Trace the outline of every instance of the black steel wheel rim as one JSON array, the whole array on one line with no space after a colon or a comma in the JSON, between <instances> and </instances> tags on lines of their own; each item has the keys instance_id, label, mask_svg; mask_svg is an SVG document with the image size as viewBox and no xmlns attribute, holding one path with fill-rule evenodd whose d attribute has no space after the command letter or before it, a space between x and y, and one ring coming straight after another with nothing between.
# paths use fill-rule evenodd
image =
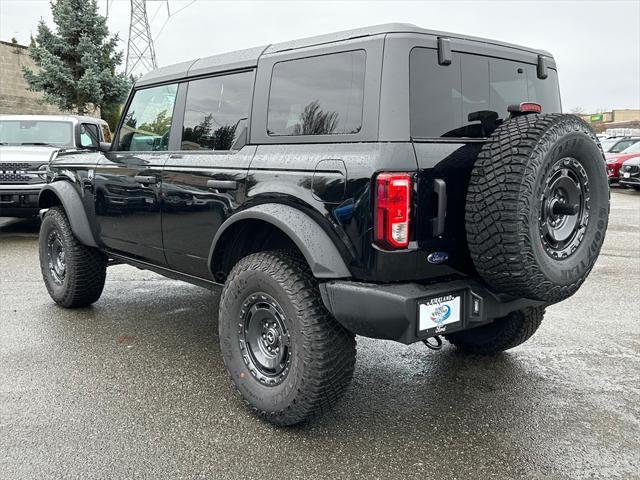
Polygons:
<instances>
[{"instance_id":1,"label":"black steel wheel rim","mask_svg":"<svg viewBox=\"0 0 640 480\"><path fill-rule=\"evenodd\" d=\"M62 284L64 281L66 273L66 256L62 240L57 230L52 230L49 234L47 240L47 256L48 266L52 279L58 284Z\"/></svg>"},{"instance_id":2,"label":"black steel wheel rim","mask_svg":"<svg viewBox=\"0 0 640 480\"><path fill-rule=\"evenodd\" d=\"M283 310L273 297L261 292L249 295L243 302L240 313L239 334L239 343L244 361L250 372L257 380L266 385L273 386L280 384L286 377L288 373L291 359L291 340L284 320L285 318Z\"/></svg>"},{"instance_id":3,"label":"black steel wheel rim","mask_svg":"<svg viewBox=\"0 0 640 480\"><path fill-rule=\"evenodd\" d=\"M588 177L586 171L580 162L572 157L564 157L554 163L546 180L540 200L539 225L539 232L545 252L554 259L566 259L576 251L582 242L588 224L590 212L590 194Z\"/></svg>"}]
</instances>

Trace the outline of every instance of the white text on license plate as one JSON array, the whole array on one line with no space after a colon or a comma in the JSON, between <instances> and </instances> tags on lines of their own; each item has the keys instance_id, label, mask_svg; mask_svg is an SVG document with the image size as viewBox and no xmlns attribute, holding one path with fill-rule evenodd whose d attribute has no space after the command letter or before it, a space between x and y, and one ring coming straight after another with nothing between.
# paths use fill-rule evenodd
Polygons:
<instances>
[{"instance_id":1,"label":"white text on license plate","mask_svg":"<svg viewBox=\"0 0 640 480\"><path fill-rule=\"evenodd\" d=\"M433 298L421 304L419 308L419 330L421 331L435 328L437 333L446 331L446 325L460 321L460 311L461 297L458 295L444 295L444 296Z\"/></svg>"}]
</instances>

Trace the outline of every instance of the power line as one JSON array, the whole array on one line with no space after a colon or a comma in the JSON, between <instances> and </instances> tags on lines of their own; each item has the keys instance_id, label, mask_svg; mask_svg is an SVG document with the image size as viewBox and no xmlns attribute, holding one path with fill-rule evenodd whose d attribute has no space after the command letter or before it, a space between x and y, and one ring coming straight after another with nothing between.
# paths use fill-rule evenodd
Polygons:
<instances>
[{"instance_id":1,"label":"power line","mask_svg":"<svg viewBox=\"0 0 640 480\"><path fill-rule=\"evenodd\" d=\"M155 36L156 40L160 35L166 26L168 22L171 18L175 16L179 13L195 3L198 0L191 0L189 3L176 11L172 13L168 13L168 17L167 18ZM169 12L169 4L168 0L167 1L167 9Z\"/></svg>"},{"instance_id":2,"label":"power line","mask_svg":"<svg viewBox=\"0 0 640 480\"><path fill-rule=\"evenodd\" d=\"M131 8L131 14L129 30L129 37L127 46L126 65L125 72L130 75L136 70L146 73L148 71L157 68L157 63L154 42L163 32L170 19L195 3L198 0L192 0L188 3L173 13L170 12L169 4L169 0L161 0L160 4L153 14L150 22L147 13L147 1L154 1L152 0L130 0ZM150 26L158 14L162 6L166 1L167 17L161 26L157 34L152 37ZM107 16L111 3L115 0L107 0Z\"/></svg>"}]
</instances>

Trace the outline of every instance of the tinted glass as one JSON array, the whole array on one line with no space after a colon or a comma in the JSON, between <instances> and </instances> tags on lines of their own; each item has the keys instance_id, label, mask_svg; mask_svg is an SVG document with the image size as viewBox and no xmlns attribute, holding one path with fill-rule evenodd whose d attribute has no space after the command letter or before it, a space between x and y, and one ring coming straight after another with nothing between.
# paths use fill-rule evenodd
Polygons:
<instances>
[{"instance_id":1,"label":"tinted glass","mask_svg":"<svg viewBox=\"0 0 640 480\"><path fill-rule=\"evenodd\" d=\"M177 89L177 85L173 84L144 89L136 92L130 105L125 115L123 124L119 135L118 150L123 151L167 151L172 117Z\"/></svg>"},{"instance_id":2,"label":"tinted glass","mask_svg":"<svg viewBox=\"0 0 640 480\"><path fill-rule=\"evenodd\" d=\"M304 135L349 134L357 133L361 129L366 55L364 51L360 50L276 63L273 69L268 111L268 123L267 130L270 135Z\"/></svg>"},{"instance_id":3,"label":"tinted glass","mask_svg":"<svg viewBox=\"0 0 640 480\"><path fill-rule=\"evenodd\" d=\"M245 72L236 74L202 79L189 82L186 104L181 149L186 150L200 149L213 150L229 150L241 128L240 121L248 118L250 103L253 72Z\"/></svg>"},{"instance_id":4,"label":"tinted glass","mask_svg":"<svg viewBox=\"0 0 640 480\"><path fill-rule=\"evenodd\" d=\"M455 55L450 66L442 66L438 64L437 51L430 49L414 49L411 54L410 80L411 98L411 115L412 135L417 137L416 132L438 132L436 136L440 136L449 130L463 124L461 94L460 59ZM414 131L414 126L421 127Z\"/></svg>"},{"instance_id":5,"label":"tinted glass","mask_svg":"<svg viewBox=\"0 0 640 480\"><path fill-rule=\"evenodd\" d=\"M18 145L33 145L41 144L57 146L74 146L73 133L73 126L70 122L52 121L26 120L4 120L0 122L0 143Z\"/></svg>"},{"instance_id":6,"label":"tinted glass","mask_svg":"<svg viewBox=\"0 0 640 480\"><path fill-rule=\"evenodd\" d=\"M489 136L508 114L507 109L509 105L529 101L540 103L544 112L560 112L560 102L556 71L549 69L547 79L537 79L536 66L512 61L454 52L451 65L445 66L438 65L436 49L414 48L410 55L410 71L411 135L416 138L453 137L470 137L475 138Z\"/></svg>"},{"instance_id":7,"label":"tinted glass","mask_svg":"<svg viewBox=\"0 0 640 480\"><path fill-rule=\"evenodd\" d=\"M510 104L517 104L529 100L527 88L527 78L524 64L500 59L484 59L486 65L488 61L489 71L489 75L490 95L489 99L490 109L496 111L501 119L507 115L507 109Z\"/></svg>"},{"instance_id":8,"label":"tinted glass","mask_svg":"<svg viewBox=\"0 0 640 480\"><path fill-rule=\"evenodd\" d=\"M543 108L543 112L561 112L561 104L559 92L557 72L552 69L547 69L548 78L540 80L537 76L537 70L535 66L531 65L527 65L527 76L529 100L540 104Z\"/></svg>"}]
</instances>

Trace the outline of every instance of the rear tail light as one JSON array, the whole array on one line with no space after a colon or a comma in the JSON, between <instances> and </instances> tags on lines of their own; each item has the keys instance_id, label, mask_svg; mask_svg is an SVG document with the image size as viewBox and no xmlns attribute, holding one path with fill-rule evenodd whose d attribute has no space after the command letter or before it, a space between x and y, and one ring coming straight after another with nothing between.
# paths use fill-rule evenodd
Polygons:
<instances>
[{"instance_id":1,"label":"rear tail light","mask_svg":"<svg viewBox=\"0 0 640 480\"><path fill-rule=\"evenodd\" d=\"M541 113L542 109L541 105L537 103L531 102L525 102L513 105L509 105L507 111L513 114L538 113Z\"/></svg>"},{"instance_id":2,"label":"rear tail light","mask_svg":"<svg viewBox=\"0 0 640 480\"><path fill-rule=\"evenodd\" d=\"M409 243L409 217L410 207L411 177L405 173L380 173L376 179L375 214L375 243L382 248L391 249L397 249L406 248Z\"/></svg>"}]
</instances>

